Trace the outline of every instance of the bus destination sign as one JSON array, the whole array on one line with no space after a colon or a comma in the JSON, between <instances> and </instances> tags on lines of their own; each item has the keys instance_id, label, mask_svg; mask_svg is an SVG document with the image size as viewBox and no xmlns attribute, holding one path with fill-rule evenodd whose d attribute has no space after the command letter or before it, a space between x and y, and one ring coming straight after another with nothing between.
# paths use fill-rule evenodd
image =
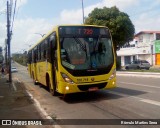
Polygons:
<instances>
[{"instance_id":1,"label":"bus destination sign","mask_svg":"<svg viewBox=\"0 0 160 128\"><path fill-rule=\"evenodd\" d=\"M60 36L74 35L75 36L92 36L105 35L109 36L109 32L107 28L98 27L86 26L88 27L84 26L60 26L59 28L59 32Z\"/></svg>"}]
</instances>

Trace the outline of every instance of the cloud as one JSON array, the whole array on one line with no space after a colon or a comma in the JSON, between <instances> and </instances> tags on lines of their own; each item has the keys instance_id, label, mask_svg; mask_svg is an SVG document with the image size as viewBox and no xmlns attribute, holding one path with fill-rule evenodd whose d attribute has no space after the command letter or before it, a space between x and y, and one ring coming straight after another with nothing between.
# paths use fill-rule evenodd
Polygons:
<instances>
[{"instance_id":1,"label":"cloud","mask_svg":"<svg viewBox=\"0 0 160 128\"><path fill-rule=\"evenodd\" d=\"M24 5L29 1L27 0L17 0L17 6L18 8ZM15 1L16 0L13 0L13 4Z\"/></svg>"},{"instance_id":2,"label":"cloud","mask_svg":"<svg viewBox=\"0 0 160 128\"><path fill-rule=\"evenodd\" d=\"M160 19L160 14L155 16L154 15L150 16L149 17L147 12L142 14L141 14L137 20L134 20L134 25L136 26L136 30L137 32L141 31L150 30L156 30L160 31L160 25L159 27Z\"/></svg>"},{"instance_id":3,"label":"cloud","mask_svg":"<svg viewBox=\"0 0 160 128\"><path fill-rule=\"evenodd\" d=\"M82 18L82 10L78 9L79 10L63 10L60 15L60 23L71 24L76 24L80 22Z\"/></svg>"},{"instance_id":4,"label":"cloud","mask_svg":"<svg viewBox=\"0 0 160 128\"><path fill-rule=\"evenodd\" d=\"M28 50L29 49L29 45L34 44L40 39L42 39L40 35L33 34L35 33L39 33L44 34L51 30L54 25L65 24L82 24L82 8L78 8L80 9L72 9L66 10L68 9L61 10L63 11L59 13L59 17L54 17L54 19L47 19L39 18L33 19L29 17L27 17L24 19L16 19L14 24L12 42L11 46L12 50L12 53L19 51L20 53L24 49ZM125 12L127 10L135 8L143 5L143 0L142 1L138 0L102 0L98 3L93 5L88 6L84 6L84 8L85 18L94 8L98 7L99 8L103 8L104 6L108 7L117 6L120 10ZM159 29L160 30L159 24L160 22L160 18L153 16L151 17L152 14L144 12L145 13L140 14L139 13L135 20L135 17L132 18L134 24L137 32L144 30L155 30ZM0 41L5 40L1 38L6 36L6 25L2 23L0 23L0 27L3 29L0 29ZM20 7L26 4L28 0L17 0L18 2L18 6ZM160 5L160 0L155 0L154 4L152 0L152 4L155 8L158 2ZM4 34L2 36L1 32L2 33Z\"/></svg>"},{"instance_id":5,"label":"cloud","mask_svg":"<svg viewBox=\"0 0 160 128\"><path fill-rule=\"evenodd\" d=\"M12 43L11 45L12 49L12 53L16 52L19 51L17 52L22 52L24 49L27 50L29 49L29 45L30 45L34 46L32 45L34 44L43 37L39 36L41 35L35 34L36 33L45 34L53 27L51 23L49 23L47 19L36 19L26 18L28 19L24 19L16 20L14 26L17 29L13 30Z\"/></svg>"},{"instance_id":6,"label":"cloud","mask_svg":"<svg viewBox=\"0 0 160 128\"><path fill-rule=\"evenodd\" d=\"M0 12L4 12L2 11L6 10L6 6L7 0L1 0L0 3ZM26 4L28 0L17 0L17 4L16 2L17 9L18 8ZM13 7L15 6L15 2L16 0L12 0L11 2L13 2L8 4L12 4L12 8Z\"/></svg>"},{"instance_id":7,"label":"cloud","mask_svg":"<svg viewBox=\"0 0 160 128\"><path fill-rule=\"evenodd\" d=\"M155 7L153 6L158 6L160 4L160 0L156 0L154 1L152 6Z\"/></svg>"},{"instance_id":8,"label":"cloud","mask_svg":"<svg viewBox=\"0 0 160 128\"><path fill-rule=\"evenodd\" d=\"M107 7L117 6L120 10L124 10L131 7L133 8L133 7L138 5L140 2L140 0L103 0L102 5L106 6Z\"/></svg>"},{"instance_id":9,"label":"cloud","mask_svg":"<svg viewBox=\"0 0 160 128\"><path fill-rule=\"evenodd\" d=\"M0 20L1 18L0 25L0 46L4 46L4 43L7 36L7 32L5 31L7 31L6 24L6 4L7 0L0 0ZM26 4L27 2L27 0L17 0L17 8L18 8ZM16 0L13 0L13 6L15 2L15 1Z\"/></svg>"},{"instance_id":10,"label":"cloud","mask_svg":"<svg viewBox=\"0 0 160 128\"><path fill-rule=\"evenodd\" d=\"M139 0L126 0L128 1L124 0L102 0L102 1L94 5L90 5L90 6L84 8L84 13L86 18L87 17L89 13L97 7L98 8L103 8L104 6L109 7L116 6L121 10L126 10L124 9L129 8L135 6L139 4ZM71 10L64 10L60 13L60 17L59 20L61 24L61 22L63 23L76 24L83 23L82 20L82 9L80 8L81 9Z\"/></svg>"},{"instance_id":11,"label":"cloud","mask_svg":"<svg viewBox=\"0 0 160 128\"><path fill-rule=\"evenodd\" d=\"M0 46L4 46L5 44L5 38L3 38L7 36L6 31L7 31L6 28L6 24L0 22Z\"/></svg>"}]
</instances>

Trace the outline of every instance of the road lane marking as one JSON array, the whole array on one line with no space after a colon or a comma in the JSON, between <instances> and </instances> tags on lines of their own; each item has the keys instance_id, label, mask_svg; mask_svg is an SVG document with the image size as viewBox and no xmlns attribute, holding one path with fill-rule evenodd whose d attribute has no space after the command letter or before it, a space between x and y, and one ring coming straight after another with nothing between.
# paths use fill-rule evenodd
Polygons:
<instances>
[{"instance_id":1,"label":"road lane marking","mask_svg":"<svg viewBox=\"0 0 160 128\"><path fill-rule=\"evenodd\" d=\"M152 100L146 99L142 99L144 100L140 100L140 101L151 104L155 105L160 106L160 102Z\"/></svg>"},{"instance_id":2,"label":"road lane marking","mask_svg":"<svg viewBox=\"0 0 160 128\"><path fill-rule=\"evenodd\" d=\"M21 82L17 77L12 78L16 80L17 80L18 83L22 83Z\"/></svg>"},{"instance_id":3,"label":"road lane marking","mask_svg":"<svg viewBox=\"0 0 160 128\"><path fill-rule=\"evenodd\" d=\"M50 116L49 115L41 106L39 101L33 97L33 96L27 89L26 91L27 93L34 102L35 105L40 112L41 113L42 113L44 117L45 115L45 119L49 119L52 120L52 117ZM56 128L61 128L61 126L57 124L58 125L54 125L51 127Z\"/></svg>"},{"instance_id":4,"label":"road lane marking","mask_svg":"<svg viewBox=\"0 0 160 128\"><path fill-rule=\"evenodd\" d=\"M12 84L14 91L17 91L17 89L14 83L12 83Z\"/></svg>"},{"instance_id":5,"label":"road lane marking","mask_svg":"<svg viewBox=\"0 0 160 128\"><path fill-rule=\"evenodd\" d=\"M4 98L4 96L0 96L0 98Z\"/></svg>"},{"instance_id":6,"label":"road lane marking","mask_svg":"<svg viewBox=\"0 0 160 128\"><path fill-rule=\"evenodd\" d=\"M20 84L21 82L17 77L16 79Z\"/></svg>"},{"instance_id":7,"label":"road lane marking","mask_svg":"<svg viewBox=\"0 0 160 128\"><path fill-rule=\"evenodd\" d=\"M125 82L119 82L117 83L126 84L134 85L147 87L153 88L157 88L160 89L160 87L150 85L138 84Z\"/></svg>"},{"instance_id":8,"label":"road lane marking","mask_svg":"<svg viewBox=\"0 0 160 128\"><path fill-rule=\"evenodd\" d=\"M26 91L27 93L31 98L34 102L36 106L44 116L48 119L52 119L47 113L41 106L38 100L34 98L32 94L27 90Z\"/></svg>"},{"instance_id":9,"label":"road lane marking","mask_svg":"<svg viewBox=\"0 0 160 128\"><path fill-rule=\"evenodd\" d=\"M160 78L160 76L159 75L155 75L141 74L124 74L118 73L115 75L120 76L128 76L137 77L141 77L154 78Z\"/></svg>"},{"instance_id":10,"label":"road lane marking","mask_svg":"<svg viewBox=\"0 0 160 128\"><path fill-rule=\"evenodd\" d=\"M30 83L26 83L24 84L28 86L24 86L28 89L26 90L33 91L36 95L40 95L40 93L37 88L33 85L28 84ZM31 84L33 84L32 82Z\"/></svg>"},{"instance_id":11,"label":"road lane marking","mask_svg":"<svg viewBox=\"0 0 160 128\"><path fill-rule=\"evenodd\" d=\"M126 72L118 71L117 70L117 74L134 74L147 75L160 75L160 73L152 72L128 72L124 71Z\"/></svg>"},{"instance_id":12,"label":"road lane marking","mask_svg":"<svg viewBox=\"0 0 160 128\"><path fill-rule=\"evenodd\" d=\"M116 92L108 90L109 93L122 96L123 97L130 97L138 100L139 101L147 103L158 106L160 106L160 102L148 99L141 98L136 96L129 96L129 95L118 92Z\"/></svg>"}]
</instances>

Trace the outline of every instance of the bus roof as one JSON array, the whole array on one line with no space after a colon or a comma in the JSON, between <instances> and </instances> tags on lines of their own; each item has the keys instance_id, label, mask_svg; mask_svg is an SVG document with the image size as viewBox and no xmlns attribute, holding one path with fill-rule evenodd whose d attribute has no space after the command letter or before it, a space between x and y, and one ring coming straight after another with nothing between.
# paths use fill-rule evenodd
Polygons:
<instances>
[{"instance_id":1,"label":"bus roof","mask_svg":"<svg viewBox=\"0 0 160 128\"><path fill-rule=\"evenodd\" d=\"M31 51L33 49L44 40L53 32L57 30L59 30L57 29L61 26L84 26L97 27L101 28L102 27L109 28L105 26L93 25L82 25L84 24L80 25L67 25L63 24L65 25L58 25L52 28L52 30L50 31L39 40L33 47L28 50L29 51Z\"/></svg>"}]
</instances>

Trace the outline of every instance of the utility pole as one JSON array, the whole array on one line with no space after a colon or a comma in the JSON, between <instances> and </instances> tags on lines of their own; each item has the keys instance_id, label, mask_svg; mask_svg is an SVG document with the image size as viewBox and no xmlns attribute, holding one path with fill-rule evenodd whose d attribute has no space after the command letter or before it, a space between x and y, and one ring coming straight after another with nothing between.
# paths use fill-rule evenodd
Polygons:
<instances>
[{"instance_id":1,"label":"utility pole","mask_svg":"<svg viewBox=\"0 0 160 128\"><path fill-rule=\"evenodd\" d=\"M7 45L8 41L7 43L7 39L5 39L5 64L8 65L8 61L7 57L8 59L8 53L7 55L8 50Z\"/></svg>"},{"instance_id":2,"label":"utility pole","mask_svg":"<svg viewBox=\"0 0 160 128\"><path fill-rule=\"evenodd\" d=\"M10 24L10 17L11 13L10 15L11 11L11 6L9 4L8 0L7 1L7 38L8 52L8 62L9 76L9 80L10 84L12 81L11 68L11 56L10 45L11 37Z\"/></svg>"},{"instance_id":3,"label":"utility pole","mask_svg":"<svg viewBox=\"0 0 160 128\"><path fill-rule=\"evenodd\" d=\"M85 21L84 20L84 9L83 0L82 1L82 11L83 21L83 25Z\"/></svg>"}]
</instances>

